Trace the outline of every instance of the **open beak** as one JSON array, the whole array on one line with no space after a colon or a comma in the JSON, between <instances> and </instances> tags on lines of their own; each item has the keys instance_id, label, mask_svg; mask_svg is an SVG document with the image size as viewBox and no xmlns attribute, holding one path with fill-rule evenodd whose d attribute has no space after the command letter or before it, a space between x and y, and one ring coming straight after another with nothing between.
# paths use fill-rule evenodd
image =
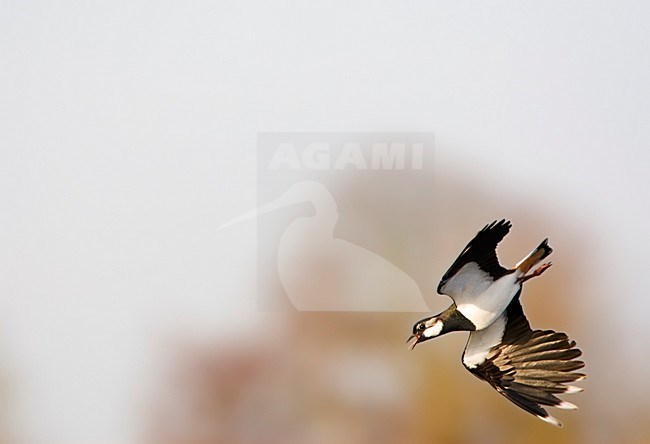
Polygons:
<instances>
[{"instance_id":1,"label":"open beak","mask_svg":"<svg viewBox=\"0 0 650 444\"><path fill-rule=\"evenodd\" d=\"M409 350L413 350L419 341L420 339L421 338L417 335L411 335L407 341L407 345Z\"/></svg>"}]
</instances>

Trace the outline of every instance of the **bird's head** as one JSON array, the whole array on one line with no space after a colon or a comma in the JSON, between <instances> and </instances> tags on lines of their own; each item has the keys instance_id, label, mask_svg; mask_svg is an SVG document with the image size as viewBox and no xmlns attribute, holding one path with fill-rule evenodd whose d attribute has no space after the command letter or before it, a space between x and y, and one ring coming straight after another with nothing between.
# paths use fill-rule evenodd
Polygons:
<instances>
[{"instance_id":1,"label":"bird's head","mask_svg":"<svg viewBox=\"0 0 650 444\"><path fill-rule=\"evenodd\" d=\"M444 321L438 316L435 316L423 319L414 324L413 329L413 333L407 342L409 349L413 349L417 344L439 336L443 333L444 327Z\"/></svg>"}]
</instances>

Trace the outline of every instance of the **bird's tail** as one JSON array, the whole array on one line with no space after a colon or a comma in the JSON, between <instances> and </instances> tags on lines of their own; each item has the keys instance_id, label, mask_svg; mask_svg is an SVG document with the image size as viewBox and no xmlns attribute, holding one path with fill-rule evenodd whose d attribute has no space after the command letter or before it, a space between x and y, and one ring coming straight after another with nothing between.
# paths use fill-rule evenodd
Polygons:
<instances>
[{"instance_id":1,"label":"bird's tail","mask_svg":"<svg viewBox=\"0 0 650 444\"><path fill-rule=\"evenodd\" d=\"M515 269L520 270L524 275L534 266L552 253L552 248L548 244L548 239L544 239L540 245L535 249L527 256L518 263L516 264Z\"/></svg>"}]
</instances>

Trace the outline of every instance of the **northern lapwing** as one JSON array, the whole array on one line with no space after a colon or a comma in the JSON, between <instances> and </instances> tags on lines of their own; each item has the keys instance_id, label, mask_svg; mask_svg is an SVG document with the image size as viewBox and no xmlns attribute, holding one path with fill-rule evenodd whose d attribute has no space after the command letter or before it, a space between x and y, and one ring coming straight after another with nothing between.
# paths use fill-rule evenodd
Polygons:
<instances>
[{"instance_id":1,"label":"northern lapwing","mask_svg":"<svg viewBox=\"0 0 650 444\"><path fill-rule=\"evenodd\" d=\"M450 296L454 303L444 312L417 322L408 341L410 349L420 343L453 331L471 331L462 358L463 365L474 375L487 382L500 393L519 407L545 421L560 427L562 422L549 415L543 406L551 406L563 409L577 409L575 405L559 399L556 395L582 392L581 388L566 384L585 379L586 375L574 371L584 367L583 361L574 360L582 354L564 333L558 333L551 330L532 330L524 314L519 300L524 282L533 277L541 275L551 264L545 263L529 273L531 269L553 252L546 239L512 269L505 269L499 264L496 253L496 246L511 229L510 222L502 220L485 226L467 245L443 277L438 287L438 293Z\"/></svg>"}]
</instances>

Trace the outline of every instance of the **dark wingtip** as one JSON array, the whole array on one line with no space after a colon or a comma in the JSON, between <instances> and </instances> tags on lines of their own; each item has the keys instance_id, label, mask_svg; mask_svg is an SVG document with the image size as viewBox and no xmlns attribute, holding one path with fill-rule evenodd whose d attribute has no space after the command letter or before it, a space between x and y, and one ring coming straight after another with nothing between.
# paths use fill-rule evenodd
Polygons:
<instances>
[{"instance_id":1,"label":"dark wingtip","mask_svg":"<svg viewBox=\"0 0 650 444\"><path fill-rule=\"evenodd\" d=\"M507 229L505 230L509 230L512 226L511 222L505 218L500 220L499 221L495 220L490 223L485 225L482 229L481 231L488 231L493 229L503 227Z\"/></svg>"}]
</instances>

